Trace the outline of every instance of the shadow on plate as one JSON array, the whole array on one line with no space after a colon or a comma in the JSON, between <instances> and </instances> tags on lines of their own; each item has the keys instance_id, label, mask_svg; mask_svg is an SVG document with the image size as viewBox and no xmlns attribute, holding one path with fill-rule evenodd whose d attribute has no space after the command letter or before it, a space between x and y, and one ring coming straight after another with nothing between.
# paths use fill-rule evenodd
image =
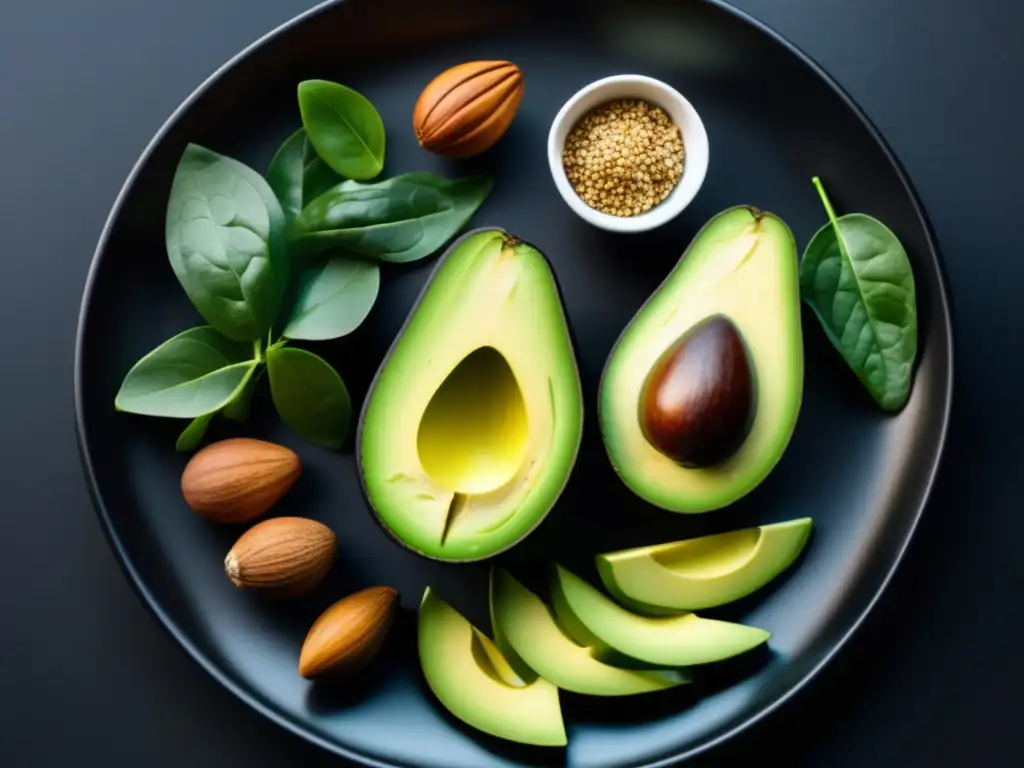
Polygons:
<instances>
[{"instance_id":1,"label":"shadow on plate","mask_svg":"<svg viewBox=\"0 0 1024 768\"><path fill-rule=\"evenodd\" d=\"M458 719L439 703L427 684L421 673L417 673L415 679L420 695L434 707L441 718L453 729L472 741L498 758L518 765L545 768L566 765L565 748L542 747L505 740L480 731Z\"/></svg>"},{"instance_id":2,"label":"shadow on plate","mask_svg":"<svg viewBox=\"0 0 1024 768\"><path fill-rule=\"evenodd\" d=\"M427 701L450 726L499 758L527 766L560 766L565 764L564 750L520 744L491 736L463 723L438 702L424 679L417 660L417 612L405 610L399 612L389 634L377 655L365 669L350 677L333 679L326 677L312 682L307 690L306 705L314 715L329 715L342 710L355 708L378 693L391 680L411 680L422 698Z\"/></svg>"},{"instance_id":3,"label":"shadow on plate","mask_svg":"<svg viewBox=\"0 0 1024 768\"><path fill-rule=\"evenodd\" d=\"M564 716L568 722L603 723L624 725L651 722L675 715L698 704L701 700L727 689L755 675L772 663L776 656L767 646L761 646L743 655L719 662L687 669L694 682L666 690L625 697L592 697L561 692Z\"/></svg>"},{"instance_id":4,"label":"shadow on plate","mask_svg":"<svg viewBox=\"0 0 1024 768\"><path fill-rule=\"evenodd\" d=\"M312 681L308 690L306 702L310 711L318 715L326 715L339 710L357 707L367 699L377 695L388 679L408 675L409 659L417 659L416 642L416 612L401 609L396 616L392 626L380 649L367 666L353 674L333 677L329 675Z\"/></svg>"}]
</instances>

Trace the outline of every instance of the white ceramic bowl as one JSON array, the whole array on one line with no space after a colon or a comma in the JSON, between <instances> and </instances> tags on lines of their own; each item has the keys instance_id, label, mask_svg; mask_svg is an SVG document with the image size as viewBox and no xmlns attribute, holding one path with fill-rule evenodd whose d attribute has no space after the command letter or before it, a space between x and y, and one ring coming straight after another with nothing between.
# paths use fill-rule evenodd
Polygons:
<instances>
[{"instance_id":1,"label":"white ceramic bowl","mask_svg":"<svg viewBox=\"0 0 1024 768\"><path fill-rule=\"evenodd\" d=\"M697 111L678 91L661 81L641 75L616 75L593 82L580 90L565 103L555 118L550 129L547 148L550 170L559 193L574 212L596 227L615 232L638 232L652 229L670 221L689 205L703 184L709 163L709 142L705 128ZM621 98L642 99L662 108L680 128L685 150L684 167L682 177L667 198L644 213L629 217L619 217L603 213L587 205L574 190L566 175L562 161L562 153L567 136L575 124L587 112L602 103Z\"/></svg>"}]
</instances>

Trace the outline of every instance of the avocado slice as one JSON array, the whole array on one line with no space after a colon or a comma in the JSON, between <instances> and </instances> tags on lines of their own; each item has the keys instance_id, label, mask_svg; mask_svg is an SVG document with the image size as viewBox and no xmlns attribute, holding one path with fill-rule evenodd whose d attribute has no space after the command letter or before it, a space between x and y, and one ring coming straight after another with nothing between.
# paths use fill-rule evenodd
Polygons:
<instances>
[{"instance_id":1,"label":"avocado slice","mask_svg":"<svg viewBox=\"0 0 1024 768\"><path fill-rule=\"evenodd\" d=\"M555 277L544 255L500 229L486 229L463 236L443 255L378 371L361 412L357 440L357 461L365 494L379 522L401 544L428 557L448 561L481 560L509 548L530 533L549 512L565 486L579 450L583 419L582 391L572 342Z\"/></svg>"},{"instance_id":2,"label":"avocado slice","mask_svg":"<svg viewBox=\"0 0 1024 768\"><path fill-rule=\"evenodd\" d=\"M715 216L702 228L671 272L636 314L613 347L603 371L598 398L599 425L610 461L626 485L647 502L674 512L701 513L724 507L753 490L774 468L788 444L796 424L803 392L803 352L796 243L789 229L777 216L750 207L734 207Z\"/></svg>"},{"instance_id":3,"label":"avocado slice","mask_svg":"<svg viewBox=\"0 0 1024 768\"><path fill-rule=\"evenodd\" d=\"M553 684L539 677L528 685L518 678L493 642L428 587L424 592L418 616L418 643L420 662L427 684L440 702L456 717L476 729L503 739L540 746L566 746L567 740L559 702L558 690Z\"/></svg>"},{"instance_id":4,"label":"avocado slice","mask_svg":"<svg viewBox=\"0 0 1024 768\"><path fill-rule=\"evenodd\" d=\"M587 647L579 645L562 631L549 607L536 595L502 569L492 569L490 579L490 596L491 618L496 640L509 659L515 658L558 687L575 693L599 696L623 696L667 689L691 681L682 670L666 669L639 670L615 667L595 658Z\"/></svg>"},{"instance_id":5,"label":"avocado slice","mask_svg":"<svg viewBox=\"0 0 1024 768\"><path fill-rule=\"evenodd\" d=\"M811 517L658 545L602 554L596 557L597 569L606 588L624 606L648 612L657 608L691 611L723 605L749 595L767 584L792 564L804 548L812 529Z\"/></svg>"},{"instance_id":6,"label":"avocado slice","mask_svg":"<svg viewBox=\"0 0 1024 768\"><path fill-rule=\"evenodd\" d=\"M665 666L693 666L722 660L748 651L768 640L771 633L761 629L740 624L702 618L690 612L670 617L648 617L635 614L618 605L595 588L561 566L556 566L552 592L555 614L561 625L580 642L597 643L643 662Z\"/></svg>"}]
</instances>

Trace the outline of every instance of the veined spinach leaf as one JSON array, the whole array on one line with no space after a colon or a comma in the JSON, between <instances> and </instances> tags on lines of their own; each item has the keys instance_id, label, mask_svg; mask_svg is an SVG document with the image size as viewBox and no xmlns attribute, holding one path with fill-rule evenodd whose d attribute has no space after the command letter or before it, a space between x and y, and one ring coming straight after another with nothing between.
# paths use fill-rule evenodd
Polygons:
<instances>
[{"instance_id":1,"label":"veined spinach leaf","mask_svg":"<svg viewBox=\"0 0 1024 768\"><path fill-rule=\"evenodd\" d=\"M380 280L380 271L378 263L334 255L304 269L301 274L298 295L283 335L289 339L324 340L344 336L355 330L367 317L378 295Z\"/></svg>"},{"instance_id":2,"label":"veined spinach leaf","mask_svg":"<svg viewBox=\"0 0 1024 768\"><path fill-rule=\"evenodd\" d=\"M216 413L215 412L203 415L194 418L181 434L176 442L175 449L180 452L189 452L197 448L202 441L209 425Z\"/></svg>"},{"instance_id":3,"label":"veined spinach leaf","mask_svg":"<svg viewBox=\"0 0 1024 768\"><path fill-rule=\"evenodd\" d=\"M152 416L182 418L193 418L216 412L230 402L245 383L258 361L254 359L252 345L230 340L210 326L200 326L183 332L165 342L139 360L127 374L115 399L116 410Z\"/></svg>"},{"instance_id":4,"label":"veined spinach leaf","mask_svg":"<svg viewBox=\"0 0 1024 768\"><path fill-rule=\"evenodd\" d=\"M267 352L267 366L273 403L281 419L302 437L324 447L336 449L341 447L347 435L351 419L351 400L345 384L336 371L322 358L303 349L273 346Z\"/></svg>"},{"instance_id":5,"label":"veined spinach leaf","mask_svg":"<svg viewBox=\"0 0 1024 768\"><path fill-rule=\"evenodd\" d=\"M385 129L379 114L370 101L356 91L337 83L321 80L306 80L298 85L298 100L304 128L318 155L338 174L351 179L367 180L376 177L383 169L385 150Z\"/></svg>"},{"instance_id":6,"label":"veined spinach leaf","mask_svg":"<svg viewBox=\"0 0 1024 768\"><path fill-rule=\"evenodd\" d=\"M286 218L289 223L298 215L306 204L343 180L319 156L309 140L304 128L300 128L283 143L272 160L267 173L267 181L280 202Z\"/></svg>"},{"instance_id":7,"label":"veined spinach leaf","mask_svg":"<svg viewBox=\"0 0 1024 768\"><path fill-rule=\"evenodd\" d=\"M915 282L909 258L896 235L877 219L859 212L837 217L819 178L813 179L830 221L814 235L806 249L800 267L801 295L818 317L828 338L883 409L892 412L902 409L908 400L917 350L918 329Z\"/></svg>"},{"instance_id":8,"label":"veined spinach leaf","mask_svg":"<svg viewBox=\"0 0 1024 768\"><path fill-rule=\"evenodd\" d=\"M232 340L250 341L262 338L273 322L287 282L286 223L280 204L267 183L259 174L241 163L194 144L189 144L181 158L172 184L166 217L166 245L172 267L188 297L210 325Z\"/></svg>"},{"instance_id":9,"label":"veined spinach leaf","mask_svg":"<svg viewBox=\"0 0 1024 768\"><path fill-rule=\"evenodd\" d=\"M452 180L430 173L409 173L371 184L349 181L336 185L307 205L291 225L291 243L302 252L310 256L335 247L361 257L401 263L414 261L426 257L438 250L460 230L485 200L492 186L491 180L481 176Z\"/></svg>"}]
</instances>

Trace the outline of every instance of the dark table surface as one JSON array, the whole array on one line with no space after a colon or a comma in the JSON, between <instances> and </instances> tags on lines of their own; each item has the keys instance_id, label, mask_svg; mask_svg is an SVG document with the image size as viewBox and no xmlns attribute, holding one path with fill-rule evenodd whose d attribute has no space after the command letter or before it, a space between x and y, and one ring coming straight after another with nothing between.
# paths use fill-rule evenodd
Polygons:
<instances>
[{"instance_id":1,"label":"dark table surface","mask_svg":"<svg viewBox=\"0 0 1024 768\"><path fill-rule=\"evenodd\" d=\"M167 116L212 70L252 40L311 4L307 0L5 0L0 5L0 352L5 441L0 448L0 662L0 764L6 768L81 763L211 768L340 764L248 710L203 674L157 625L131 591L107 546L85 492L74 439L71 389L74 332L82 284L105 216L133 162ZM752 765L768 754L793 767L1011 766L1024 764L1024 743L1017 732L1024 673L1024 613L1014 587L1024 586L1024 513L1019 486L1024 464L1024 398L1022 386L1024 238L1018 186L1024 178L1021 92L1024 85L1024 11L1009 0L740 0L737 4L767 22L822 63L869 113L909 171L936 226L952 287L956 315L957 377L953 428L938 487L907 558L882 602L857 637L821 677L779 713L697 765Z\"/></svg>"}]
</instances>

